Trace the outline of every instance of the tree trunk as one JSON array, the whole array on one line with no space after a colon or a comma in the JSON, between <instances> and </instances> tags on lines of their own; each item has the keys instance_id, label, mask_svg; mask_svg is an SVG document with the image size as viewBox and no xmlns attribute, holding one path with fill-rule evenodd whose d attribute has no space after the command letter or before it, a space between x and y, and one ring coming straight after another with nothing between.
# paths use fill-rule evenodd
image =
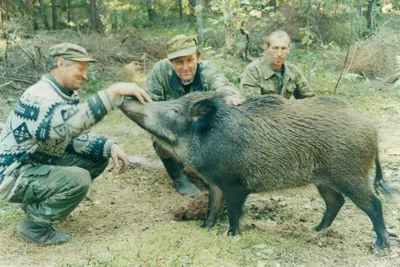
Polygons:
<instances>
[{"instance_id":1,"label":"tree trunk","mask_svg":"<svg viewBox=\"0 0 400 267\"><path fill-rule=\"evenodd\" d=\"M4 2L0 1L0 9L1 23L3 31L4 31L5 27L5 23L4 16L5 16L3 10L4 10L3 3Z\"/></svg>"},{"instance_id":2,"label":"tree trunk","mask_svg":"<svg viewBox=\"0 0 400 267\"><path fill-rule=\"evenodd\" d=\"M378 14L380 10L380 6L381 0L368 0L367 7L366 17L367 21L367 26L371 33L372 34L374 34L376 31L378 27L378 24L376 20L377 14Z\"/></svg>"},{"instance_id":3,"label":"tree trunk","mask_svg":"<svg viewBox=\"0 0 400 267\"><path fill-rule=\"evenodd\" d=\"M52 21L53 25L52 25L53 30L55 30L57 26L57 15L56 4L56 0L52 0Z\"/></svg>"},{"instance_id":4,"label":"tree trunk","mask_svg":"<svg viewBox=\"0 0 400 267\"><path fill-rule=\"evenodd\" d=\"M312 0L310 0L309 3L309 5L307 11L307 22L306 26L308 37L309 35L309 40L307 42L307 54L311 53L310 52L310 42L311 38L310 37L311 37L310 24L310 17L312 5ZM310 80L310 77L308 77L308 80Z\"/></svg>"},{"instance_id":5,"label":"tree trunk","mask_svg":"<svg viewBox=\"0 0 400 267\"><path fill-rule=\"evenodd\" d=\"M4 16L5 18L4 9L4 5L3 1L0 1L0 9L1 23L3 31L5 28L5 21Z\"/></svg>"},{"instance_id":6,"label":"tree trunk","mask_svg":"<svg viewBox=\"0 0 400 267\"><path fill-rule=\"evenodd\" d=\"M18 7L19 10L22 16L24 16L25 15L24 6L23 0L19 0Z\"/></svg>"},{"instance_id":7,"label":"tree trunk","mask_svg":"<svg viewBox=\"0 0 400 267\"><path fill-rule=\"evenodd\" d=\"M230 0L223 0L223 14L224 18L225 34L225 45L226 49L229 53L233 51L233 44L235 40L235 21L233 13L233 8Z\"/></svg>"},{"instance_id":8,"label":"tree trunk","mask_svg":"<svg viewBox=\"0 0 400 267\"><path fill-rule=\"evenodd\" d=\"M67 20L68 26L71 21L71 0L68 0L68 8L67 6L68 10L67 16Z\"/></svg>"},{"instance_id":9,"label":"tree trunk","mask_svg":"<svg viewBox=\"0 0 400 267\"><path fill-rule=\"evenodd\" d=\"M112 16L111 23L112 30L117 30L118 28L118 18L117 13L116 11L112 11L112 15L110 16Z\"/></svg>"},{"instance_id":10,"label":"tree trunk","mask_svg":"<svg viewBox=\"0 0 400 267\"><path fill-rule=\"evenodd\" d=\"M149 21L153 21L153 13L152 4L152 0L147 0L146 3L146 7Z\"/></svg>"},{"instance_id":11,"label":"tree trunk","mask_svg":"<svg viewBox=\"0 0 400 267\"><path fill-rule=\"evenodd\" d=\"M357 36L359 40L360 39L363 37L362 20L363 22L362 5L360 0L355 0L355 4L356 14L357 19L355 20L355 24L356 24L354 28Z\"/></svg>"},{"instance_id":12,"label":"tree trunk","mask_svg":"<svg viewBox=\"0 0 400 267\"><path fill-rule=\"evenodd\" d=\"M47 18L46 13L46 9L44 3L44 1L43 0L39 0L40 11L43 21L46 30L50 30L50 28Z\"/></svg>"},{"instance_id":13,"label":"tree trunk","mask_svg":"<svg viewBox=\"0 0 400 267\"><path fill-rule=\"evenodd\" d=\"M104 34L104 26L101 21L99 15L97 8L97 0L90 0L89 6L90 18L89 16L90 22L90 29L95 32L97 32L101 34Z\"/></svg>"},{"instance_id":14,"label":"tree trunk","mask_svg":"<svg viewBox=\"0 0 400 267\"><path fill-rule=\"evenodd\" d=\"M10 20L9 19L9 17L7 1L2 0L1 2L0 0L1 7L0 5L1 11L1 18L2 28L3 30L6 29L6 21Z\"/></svg>"},{"instance_id":15,"label":"tree trunk","mask_svg":"<svg viewBox=\"0 0 400 267\"><path fill-rule=\"evenodd\" d=\"M202 44L204 40L204 36L203 29L204 29L203 22L203 14L204 4L204 0L196 0L196 10L198 11L196 17L196 23L198 36L198 40L199 44Z\"/></svg>"},{"instance_id":16,"label":"tree trunk","mask_svg":"<svg viewBox=\"0 0 400 267\"><path fill-rule=\"evenodd\" d=\"M177 3L179 11L179 16L181 22L183 17L183 16L182 1L183 0L177 0Z\"/></svg>"},{"instance_id":17,"label":"tree trunk","mask_svg":"<svg viewBox=\"0 0 400 267\"><path fill-rule=\"evenodd\" d=\"M34 5L36 1L37 0L35 0L31 2L32 6L32 21L33 27L35 31L38 30L39 30L38 18L39 10L38 12L38 7Z\"/></svg>"}]
</instances>

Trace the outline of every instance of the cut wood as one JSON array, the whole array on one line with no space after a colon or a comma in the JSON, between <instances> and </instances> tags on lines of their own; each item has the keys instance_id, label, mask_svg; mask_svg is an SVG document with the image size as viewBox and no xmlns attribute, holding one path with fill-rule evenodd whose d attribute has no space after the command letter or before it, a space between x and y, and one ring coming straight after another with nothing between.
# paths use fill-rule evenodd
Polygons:
<instances>
[{"instance_id":1,"label":"cut wood","mask_svg":"<svg viewBox=\"0 0 400 267\"><path fill-rule=\"evenodd\" d=\"M142 157L138 156L128 155L128 158L129 166L133 168L139 168L147 170L155 170L166 171L166 170L161 161Z\"/></svg>"}]
</instances>

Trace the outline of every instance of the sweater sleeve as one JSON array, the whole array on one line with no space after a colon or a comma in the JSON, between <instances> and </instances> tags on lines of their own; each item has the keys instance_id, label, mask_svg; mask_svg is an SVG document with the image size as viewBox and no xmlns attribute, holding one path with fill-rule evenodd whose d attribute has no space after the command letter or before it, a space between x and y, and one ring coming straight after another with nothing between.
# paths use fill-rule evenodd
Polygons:
<instances>
[{"instance_id":1,"label":"sweater sleeve","mask_svg":"<svg viewBox=\"0 0 400 267\"><path fill-rule=\"evenodd\" d=\"M116 143L115 141L101 136L97 136L96 134L86 131L85 131L71 140L66 149L67 151L71 151L81 155L99 159L102 158L111 158L111 148L112 144Z\"/></svg>"},{"instance_id":2,"label":"sweater sleeve","mask_svg":"<svg viewBox=\"0 0 400 267\"><path fill-rule=\"evenodd\" d=\"M30 97L28 94L20 100L14 114L18 116L32 117L32 114L37 117L36 122L28 123L30 132L34 133L34 137L38 142L43 142L49 139L58 140L62 141L63 140L72 138L78 135L100 121L109 111L113 109L113 105L105 89L92 96L82 103L73 104L62 101L56 101L53 99L45 98L35 99L40 102L39 105L40 109L36 112L29 104L30 100L25 99Z\"/></svg>"}]
</instances>

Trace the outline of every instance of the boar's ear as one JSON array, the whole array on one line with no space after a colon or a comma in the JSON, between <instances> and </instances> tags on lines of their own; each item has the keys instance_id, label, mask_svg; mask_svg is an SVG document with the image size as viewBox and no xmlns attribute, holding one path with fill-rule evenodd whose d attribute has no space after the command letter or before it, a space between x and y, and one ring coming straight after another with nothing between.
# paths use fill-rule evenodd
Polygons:
<instances>
[{"instance_id":1,"label":"boar's ear","mask_svg":"<svg viewBox=\"0 0 400 267\"><path fill-rule=\"evenodd\" d=\"M219 107L215 101L209 99L205 99L198 102L194 104L190 111L190 115L192 120L192 127L196 130L204 130L208 128L209 127L214 115Z\"/></svg>"}]
</instances>

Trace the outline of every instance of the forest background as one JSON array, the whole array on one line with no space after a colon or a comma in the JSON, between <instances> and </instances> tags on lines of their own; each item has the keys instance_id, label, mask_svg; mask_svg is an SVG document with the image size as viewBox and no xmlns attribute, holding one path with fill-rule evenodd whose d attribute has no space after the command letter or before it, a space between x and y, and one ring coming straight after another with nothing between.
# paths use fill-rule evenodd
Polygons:
<instances>
[{"instance_id":1,"label":"forest background","mask_svg":"<svg viewBox=\"0 0 400 267\"><path fill-rule=\"evenodd\" d=\"M400 3L395 0L128 0L0 0L0 96L0 122L4 122L21 93L48 71L48 48L58 43L69 42L84 46L98 62L90 65L88 81L80 91L84 97L117 81L134 81L142 85L147 73L158 60L166 57L166 42L179 33L195 34L199 40L204 59L213 60L231 81L239 86L241 74L248 63L263 54L265 38L270 32L279 29L287 31L292 39L290 61L300 67L317 95L335 96L346 100L356 109L376 119L380 134L380 152L386 178L396 187L400 189L400 134L397 129L400 121ZM217 226L208 231L199 227L200 221L179 221L174 215L178 207L191 204L191 199L177 194L163 171L134 168L124 175L118 175L113 171L105 173L94 182L88 196L60 228L73 236L73 242L62 246L49 247L26 244L15 236L15 227L23 215L17 204L0 202L0 266L400 266L400 241L393 237L391 249L376 253L372 252L374 233L366 215L348 201L331 227L320 233L313 232L311 228L318 223L324 209L324 204L314 187L276 191L251 196L246 203L242 224L244 229L242 237L234 238L224 236L228 224L226 214L222 214ZM113 111L93 130L118 141L128 153L157 160L147 133L121 115L120 111ZM383 199L385 216L389 229L399 233L399 201Z\"/></svg>"}]
</instances>

